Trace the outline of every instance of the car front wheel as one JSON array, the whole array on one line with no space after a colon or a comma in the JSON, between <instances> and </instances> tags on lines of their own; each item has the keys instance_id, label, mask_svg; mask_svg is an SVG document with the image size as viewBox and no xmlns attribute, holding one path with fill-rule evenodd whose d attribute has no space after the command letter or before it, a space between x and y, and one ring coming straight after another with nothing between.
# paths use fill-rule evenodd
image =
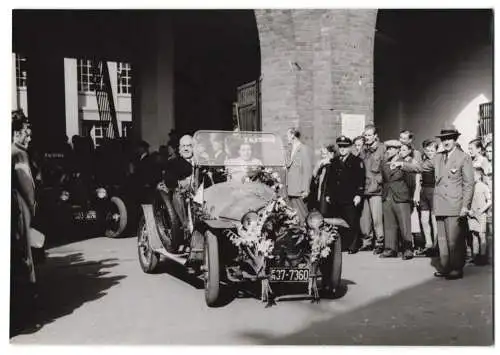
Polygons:
<instances>
[{"instance_id":1,"label":"car front wheel","mask_svg":"<svg viewBox=\"0 0 500 355\"><path fill-rule=\"evenodd\" d=\"M208 231L205 233L204 252L204 262L203 264L205 288L205 296L206 304L210 307L217 306L220 296L220 263L217 237L212 232Z\"/></svg>"},{"instance_id":2,"label":"car front wheel","mask_svg":"<svg viewBox=\"0 0 500 355\"><path fill-rule=\"evenodd\" d=\"M159 257L157 253L151 248L149 241L149 236L144 216L140 220L138 228L138 252L139 260L142 270L146 273L153 273L157 266L159 261Z\"/></svg>"}]
</instances>

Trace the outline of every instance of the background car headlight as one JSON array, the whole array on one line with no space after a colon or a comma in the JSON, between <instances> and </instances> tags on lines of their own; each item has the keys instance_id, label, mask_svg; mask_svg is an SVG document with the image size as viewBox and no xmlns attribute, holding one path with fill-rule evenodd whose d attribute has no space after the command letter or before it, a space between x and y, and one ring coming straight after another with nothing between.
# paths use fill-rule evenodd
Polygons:
<instances>
[{"instance_id":1,"label":"background car headlight","mask_svg":"<svg viewBox=\"0 0 500 355\"><path fill-rule=\"evenodd\" d=\"M320 212L314 211L310 213L309 214L306 221L309 228L314 229L318 229L322 224L324 220L324 219Z\"/></svg>"},{"instance_id":2,"label":"background car headlight","mask_svg":"<svg viewBox=\"0 0 500 355\"><path fill-rule=\"evenodd\" d=\"M62 201L66 201L70 199L69 198L70 195L68 191L62 191L60 196L60 200Z\"/></svg>"},{"instance_id":3,"label":"background car headlight","mask_svg":"<svg viewBox=\"0 0 500 355\"><path fill-rule=\"evenodd\" d=\"M103 188L99 188L96 190L97 196L98 198L102 199L107 197L107 191Z\"/></svg>"},{"instance_id":4,"label":"background car headlight","mask_svg":"<svg viewBox=\"0 0 500 355\"><path fill-rule=\"evenodd\" d=\"M249 211L251 212L248 212L243 216L241 220L242 225L246 230L250 226L258 221L258 217L259 218L257 213L253 211Z\"/></svg>"}]
</instances>

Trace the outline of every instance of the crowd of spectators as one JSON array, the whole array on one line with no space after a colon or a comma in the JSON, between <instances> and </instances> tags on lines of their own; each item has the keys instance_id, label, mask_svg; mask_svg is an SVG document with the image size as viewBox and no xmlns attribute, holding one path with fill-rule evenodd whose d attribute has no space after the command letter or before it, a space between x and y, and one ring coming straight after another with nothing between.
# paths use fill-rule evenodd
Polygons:
<instances>
[{"instance_id":1,"label":"crowd of spectators","mask_svg":"<svg viewBox=\"0 0 500 355\"><path fill-rule=\"evenodd\" d=\"M346 137L339 137L336 142L325 146L321 149L321 157L312 172L311 186L308 207L320 210L326 216L345 217L356 224L354 230L359 230L359 240L353 234L345 244L350 254L368 250L384 258L402 256L403 260L410 260L416 255L443 258L453 259L457 255L464 255L465 262L480 265L487 264L491 258L492 162L492 136L471 140L467 152L456 142L461 133L453 129L445 129L433 138L425 139L420 149L413 144L413 133L407 130L401 131L399 138L381 142L375 125L367 125L362 135L351 140ZM340 165L335 163L342 155L339 151L344 145L351 148L350 154L362 160L364 184L362 190L357 190L359 183L348 164ZM349 207L356 206L356 221L343 210L336 208L342 190L358 191L350 197L362 197L359 206L353 198ZM450 277L451 270L438 271L436 275L451 278L462 278L462 269L458 265ZM457 243L445 242L448 233L458 236ZM334 188L340 184L342 189ZM464 248L459 244L464 241ZM444 264L449 262L442 259Z\"/></svg>"}]
</instances>

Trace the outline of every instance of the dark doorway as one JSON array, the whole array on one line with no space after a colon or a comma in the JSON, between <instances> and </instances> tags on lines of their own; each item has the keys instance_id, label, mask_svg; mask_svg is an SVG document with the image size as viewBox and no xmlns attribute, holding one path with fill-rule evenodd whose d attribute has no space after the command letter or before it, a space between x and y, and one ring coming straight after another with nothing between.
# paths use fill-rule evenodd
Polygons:
<instances>
[{"instance_id":1,"label":"dark doorway","mask_svg":"<svg viewBox=\"0 0 500 355\"><path fill-rule=\"evenodd\" d=\"M208 129L231 130L233 126L233 104L237 99L237 87L260 78L261 66L259 37L254 10L187 10L176 12L174 17L175 65L175 109L176 127L178 131L187 133L200 129Z\"/></svg>"},{"instance_id":2,"label":"dark doorway","mask_svg":"<svg viewBox=\"0 0 500 355\"><path fill-rule=\"evenodd\" d=\"M492 100L493 80L493 12L487 9L473 10L379 10L376 27L374 69L375 98L374 119L382 139L397 138L401 129L411 129L415 134L415 143L419 146L424 139L433 137L444 126L455 126L465 134L467 130L476 132L473 125L477 125L480 101Z\"/></svg>"}]
</instances>

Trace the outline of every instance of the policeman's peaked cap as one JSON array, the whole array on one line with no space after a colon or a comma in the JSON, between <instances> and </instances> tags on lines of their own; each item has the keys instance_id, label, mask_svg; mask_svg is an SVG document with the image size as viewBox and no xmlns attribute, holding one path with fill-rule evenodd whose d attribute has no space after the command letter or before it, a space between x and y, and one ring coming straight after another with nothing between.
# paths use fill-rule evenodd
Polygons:
<instances>
[{"instance_id":1,"label":"policeman's peaked cap","mask_svg":"<svg viewBox=\"0 0 500 355\"><path fill-rule=\"evenodd\" d=\"M347 147L352 145L353 144L352 140L345 136L340 136L340 137L336 139L336 144L340 147Z\"/></svg>"}]
</instances>

